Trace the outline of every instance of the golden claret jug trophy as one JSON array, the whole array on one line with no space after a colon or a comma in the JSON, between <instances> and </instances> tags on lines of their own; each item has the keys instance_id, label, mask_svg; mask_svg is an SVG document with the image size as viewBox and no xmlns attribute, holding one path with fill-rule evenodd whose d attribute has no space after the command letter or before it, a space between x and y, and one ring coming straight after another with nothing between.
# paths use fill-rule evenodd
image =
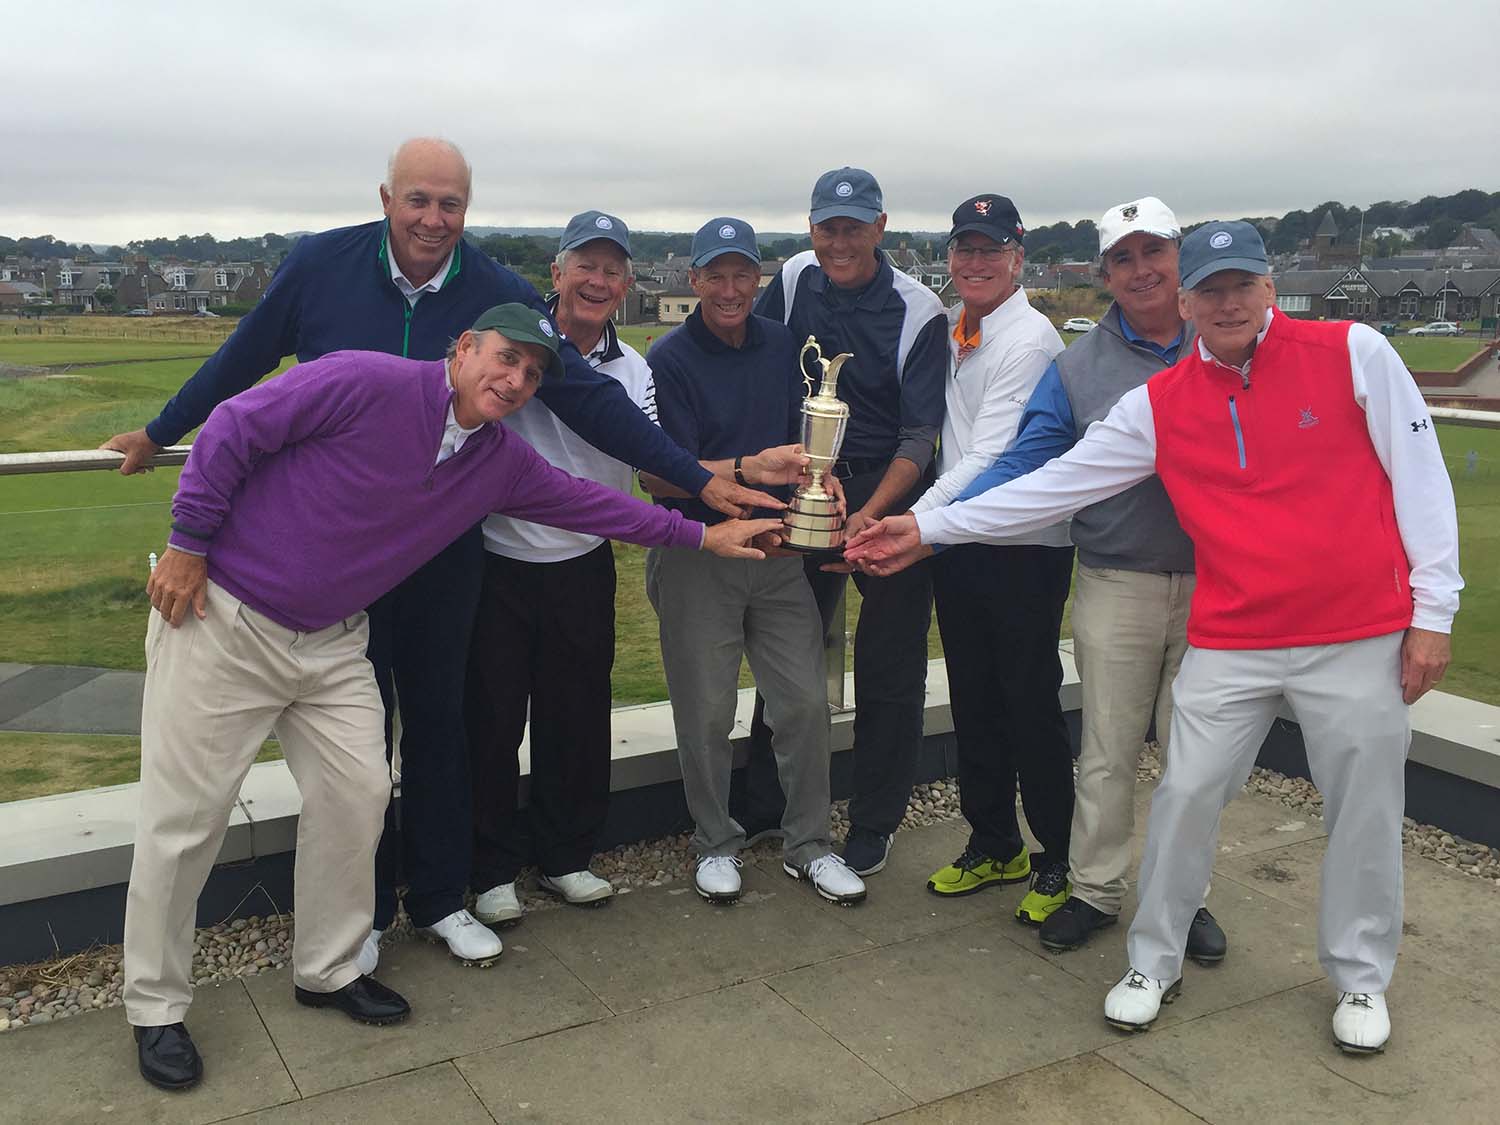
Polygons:
<instances>
[{"instance_id":1,"label":"golden claret jug trophy","mask_svg":"<svg viewBox=\"0 0 1500 1125\"><path fill-rule=\"evenodd\" d=\"M823 483L831 475L845 436L850 412L849 406L836 396L837 379L842 366L853 354L843 353L826 360L816 339L811 334L798 354L807 394L801 407L803 451L810 458L806 471L810 482L798 487L784 517L783 543L786 547L805 553L836 553L842 550L844 538L843 518L835 494ZM816 393L803 361L810 350L823 371Z\"/></svg>"}]
</instances>

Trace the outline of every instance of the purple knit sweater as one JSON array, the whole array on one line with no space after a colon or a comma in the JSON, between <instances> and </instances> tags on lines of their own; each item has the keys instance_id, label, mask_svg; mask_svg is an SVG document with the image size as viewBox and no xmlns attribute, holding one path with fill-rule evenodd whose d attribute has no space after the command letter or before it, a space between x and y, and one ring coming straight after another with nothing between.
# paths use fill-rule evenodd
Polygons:
<instances>
[{"instance_id":1,"label":"purple knit sweater","mask_svg":"<svg viewBox=\"0 0 1500 1125\"><path fill-rule=\"evenodd\" d=\"M207 556L207 573L214 582L272 620L297 631L319 630L362 610L491 512L643 545L699 548L703 525L553 468L525 442L501 426L487 424L468 438L456 454L435 467L451 397L442 361L416 361L373 352L333 352L222 402L213 412L192 447L173 504L172 547Z\"/></svg>"}]
</instances>

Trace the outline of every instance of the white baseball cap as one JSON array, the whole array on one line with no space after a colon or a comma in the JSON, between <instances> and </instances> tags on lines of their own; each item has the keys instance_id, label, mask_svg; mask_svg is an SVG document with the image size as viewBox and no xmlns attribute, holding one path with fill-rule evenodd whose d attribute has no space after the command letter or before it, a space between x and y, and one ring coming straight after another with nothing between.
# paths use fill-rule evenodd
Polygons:
<instances>
[{"instance_id":1,"label":"white baseball cap","mask_svg":"<svg viewBox=\"0 0 1500 1125\"><path fill-rule=\"evenodd\" d=\"M1099 253L1101 257L1123 238L1135 233L1145 233L1178 240L1181 236L1181 230L1173 212L1158 198L1148 196L1112 207L1103 216L1098 225L1100 244Z\"/></svg>"}]
</instances>

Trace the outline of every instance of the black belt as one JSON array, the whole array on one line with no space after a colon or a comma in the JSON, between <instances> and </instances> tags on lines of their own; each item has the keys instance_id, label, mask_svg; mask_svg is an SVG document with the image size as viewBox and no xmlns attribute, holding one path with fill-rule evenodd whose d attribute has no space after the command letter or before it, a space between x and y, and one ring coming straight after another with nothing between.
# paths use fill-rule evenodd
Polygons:
<instances>
[{"instance_id":1,"label":"black belt","mask_svg":"<svg viewBox=\"0 0 1500 1125\"><path fill-rule=\"evenodd\" d=\"M890 459L869 458L865 459L840 459L834 463L834 474L841 479L847 479L851 477L884 470L890 464Z\"/></svg>"}]
</instances>

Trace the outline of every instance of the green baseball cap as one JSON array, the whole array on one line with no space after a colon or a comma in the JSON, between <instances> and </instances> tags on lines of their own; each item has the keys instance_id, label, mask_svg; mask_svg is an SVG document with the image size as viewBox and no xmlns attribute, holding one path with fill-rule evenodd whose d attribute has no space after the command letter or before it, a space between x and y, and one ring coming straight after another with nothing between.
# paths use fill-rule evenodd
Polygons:
<instances>
[{"instance_id":1,"label":"green baseball cap","mask_svg":"<svg viewBox=\"0 0 1500 1125\"><path fill-rule=\"evenodd\" d=\"M512 341L536 344L546 348L550 354L545 376L559 379L563 377L564 366L559 354L561 335L547 315L528 305L512 302L492 307L480 315L471 327L474 332L490 330L497 331Z\"/></svg>"}]
</instances>

